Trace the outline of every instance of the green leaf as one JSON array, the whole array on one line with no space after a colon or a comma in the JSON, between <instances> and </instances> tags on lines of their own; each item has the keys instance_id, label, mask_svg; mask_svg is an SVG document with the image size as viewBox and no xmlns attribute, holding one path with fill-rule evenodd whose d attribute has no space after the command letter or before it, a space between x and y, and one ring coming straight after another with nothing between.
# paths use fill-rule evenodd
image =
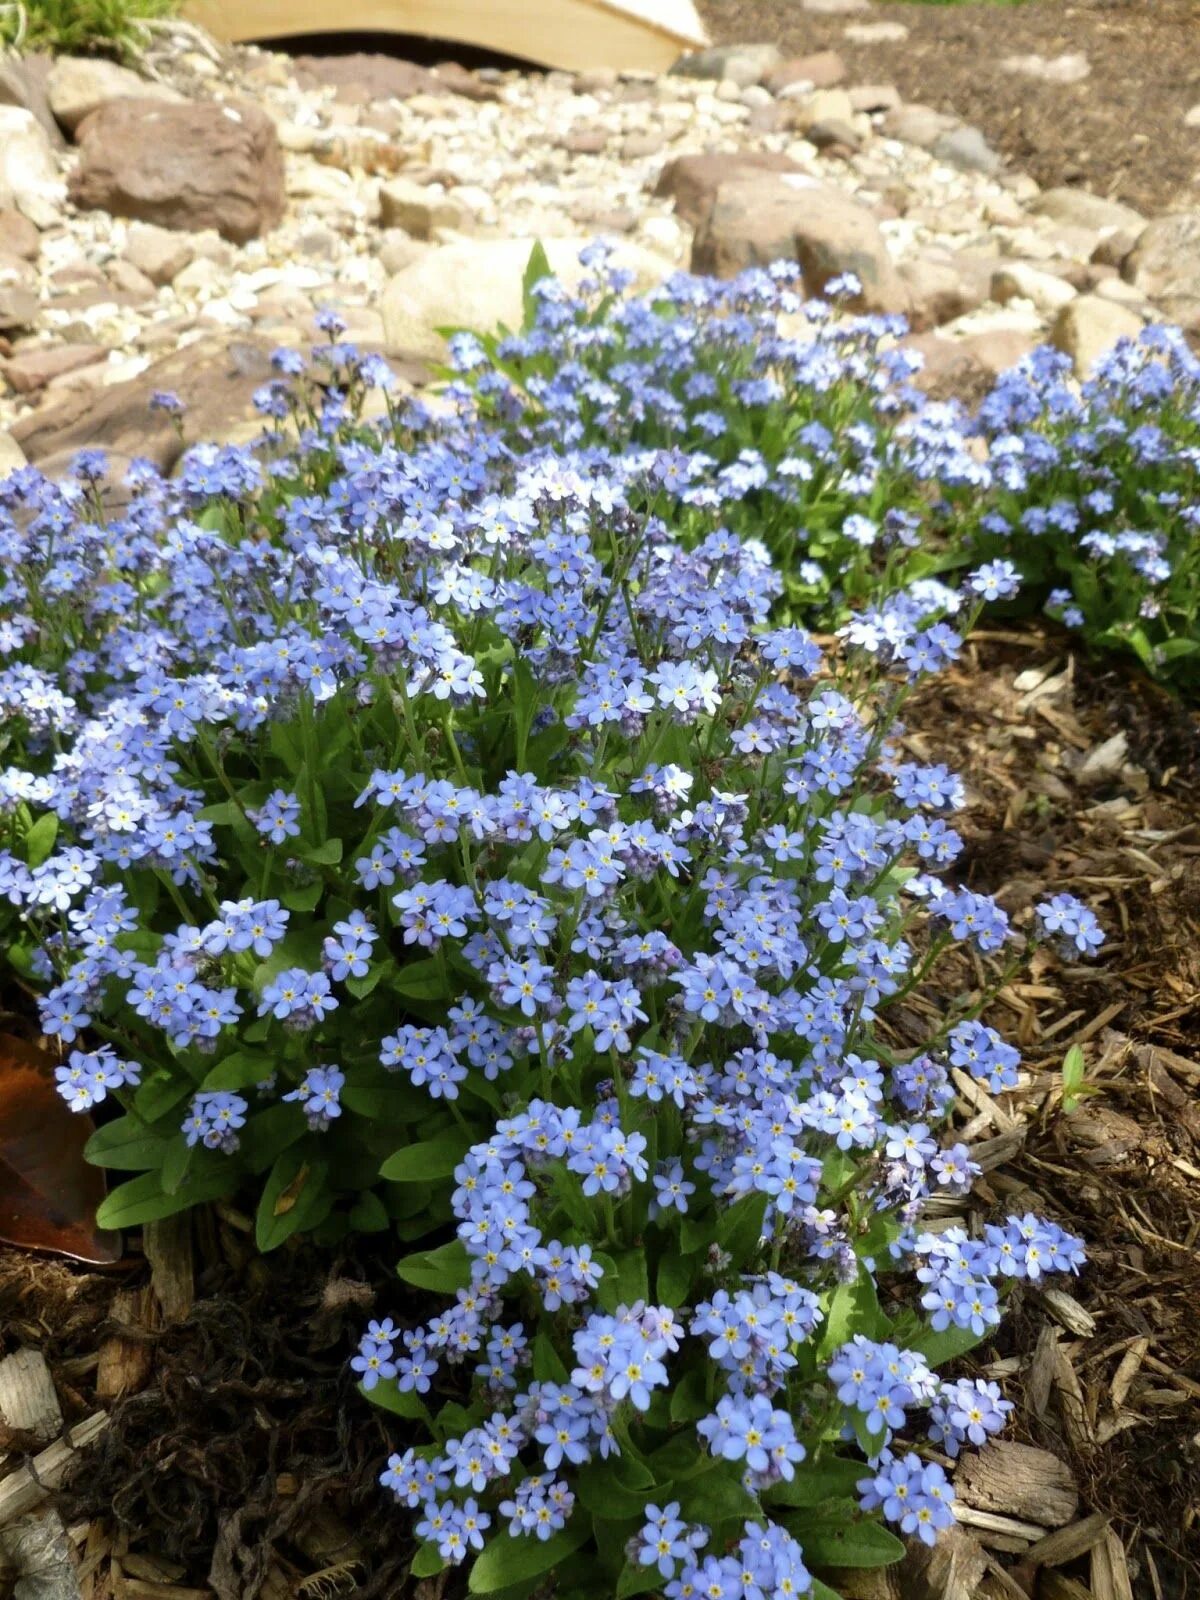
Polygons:
<instances>
[{"instance_id":1,"label":"green leaf","mask_svg":"<svg viewBox=\"0 0 1200 1600\"><path fill-rule=\"evenodd\" d=\"M332 1206L333 1198L325 1183L327 1164L322 1161L306 1163L302 1151L292 1148L277 1157L264 1187L257 1210L255 1235L258 1249L264 1253L277 1247L293 1234L313 1228L327 1216Z\"/></svg>"},{"instance_id":2,"label":"green leaf","mask_svg":"<svg viewBox=\"0 0 1200 1600\"><path fill-rule=\"evenodd\" d=\"M763 1222L768 1198L765 1194L753 1193L744 1197L720 1214L716 1232L718 1244L732 1256L735 1266L740 1266L748 1261L756 1249L762 1236Z\"/></svg>"},{"instance_id":3,"label":"green leaf","mask_svg":"<svg viewBox=\"0 0 1200 1600\"><path fill-rule=\"evenodd\" d=\"M657 1301L674 1309L686 1303L699 1264L696 1257L673 1249L669 1249L661 1259L657 1270L656 1283Z\"/></svg>"},{"instance_id":4,"label":"green leaf","mask_svg":"<svg viewBox=\"0 0 1200 1600\"><path fill-rule=\"evenodd\" d=\"M980 1344L986 1335L975 1334L971 1328L950 1327L939 1332L927 1327L905 1339L905 1348L916 1351L923 1356L931 1368L936 1368L966 1353Z\"/></svg>"},{"instance_id":5,"label":"green leaf","mask_svg":"<svg viewBox=\"0 0 1200 1600\"><path fill-rule=\"evenodd\" d=\"M158 1171L144 1173L120 1185L112 1191L97 1210L97 1225L103 1228L124 1229L140 1226L149 1221L156 1221L232 1192L236 1181L236 1169L226 1159L221 1166L190 1174L187 1182L174 1194L164 1194Z\"/></svg>"},{"instance_id":6,"label":"green leaf","mask_svg":"<svg viewBox=\"0 0 1200 1600\"><path fill-rule=\"evenodd\" d=\"M212 1090L237 1091L269 1078L273 1070L272 1059L264 1054L238 1051L224 1058L210 1069L203 1080L201 1087L206 1091Z\"/></svg>"},{"instance_id":7,"label":"green leaf","mask_svg":"<svg viewBox=\"0 0 1200 1600\"><path fill-rule=\"evenodd\" d=\"M417 1549L410 1567L410 1574L417 1579L433 1577L444 1569L447 1564L440 1555L437 1545L431 1541L426 1541Z\"/></svg>"},{"instance_id":8,"label":"green leaf","mask_svg":"<svg viewBox=\"0 0 1200 1600\"><path fill-rule=\"evenodd\" d=\"M398 969L388 984L392 991L400 995L420 1000L442 998L448 996L444 968L436 959L429 959L408 963Z\"/></svg>"},{"instance_id":9,"label":"green leaf","mask_svg":"<svg viewBox=\"0 0 1200 1600\"><path fill-rule=\"evenodd\" d=\"M152 1132L136 1114L128 1113L97 1129L90 1137L84 1151L85 1158L95 1166L135 1171L159 1168L170 1142L170 1135Z\"/></svg>"},{"instance_id":10,"label":"green leaf","mask_svg":"<svg viewBox=\"0 0 1200 1600\"><path fill-rule=\"evenodd\" d=\"M764 1496L772 1507L783 1506L798 1508L815 1507L829 1500L853 1495L859 1480L870 1474L866 1464L834 1456L823 1456L796 1466L792 1480L783 1480L771 1487Z\"/></svg>"},{"instance_id":11,"label":"green leaf","mask_svg":"<svg viewBox=\"0 0 1200 1600\"><path fill-rule=\"evenodd\" d=\"M875 1521L856 1520L860 1515L856 1502L848 1499L819 1512L790 1514L782 1520L800 1544L806 1565L843 1568L870 1568L888 1565L901 1559L906 1551L903 1542Z\"/></svg>"},{"instance_id":12,"label":"green leaf","mask_svg":"<svg viewBox=\"0 0 1200 1600\"><path fill-rule=\"evenodd\" d=\"M1084 1082L1086 1067L1084 1052L1077 1043L1068 1050L1063 1062L1062 1071L1062 1106L1065 1113L1069 1114L1075 1109L1085 1090Z\"/></svg>"},{"instance_id":13,"label":"green leaf","mask_svg":"<svg viewBox=\"0 0 1200 1600\"><path fill-rule=\"evenodd\" d=\"M470 1135L456 1125L436 1138L407 1145L386 1159L380 1168L380 1176L386 1180L399 1183L422 1183L451 1176L462 1161L469 1147Z\"/></svg>"},{"instance_id":14,"label":"green leaf","mask_svg":"<svg viewBox=\"0 0 1200 1600\"><path fill-rule=\"evenodd\" d=\"M826 1319L819 1345L819 1353L826 1357L857 1333L877 1340L891 1327L880 1309L873 1280L869 1272L860 1266L859 1278L853 1283L838 1285L832 1293L826 1313Z\"/></svg>"},{"instance_id":15,"label":"green leaf","mask_svg":"<svg viewBox=\"0 0 1200 1600\"><path fill-rule=\"evenodd\" d=\"M51 812L43 815L31 826L25 835L24 842L26 860L31 869L41 865L48 859L54 848L58 833L59 820L56 814Z\"/></svg>"},{"instance_id":16,"label":"green leaf","mask_svg":"<svg viewBox=\"0 0 1200 1600\"><path fill-rule=\"evenodd\" d=\"M401 1279L418 1287L438 1293L451 1294L470 1283L470 1264L465 1247L460 1240L456 1239L432 1251L414 1253L404 1258L397 1264L396 1272Z\"/></svg>"},{"instance_id":17,"label":"green leaf","mask_svg":"<svg viewBox=\"0 0 1200 1600\"><path fill-rule=\"evenodd\" d=\"M522 299L525 330L530 329L535 324L538 301L533 292L535 285L543 279L553 275L544 245L538 239L533 245L522 277Z\"/></svg>"},{"instance_id":18,"label":"green leaf","mask_svg":"<svg viewBox=\"0 0 1200 1600\"><path fill-rule=\"evenodd\" d=\"M152 1124L183 1105L194 1092L194 1085L164 1073L157 1073L141 1084L135 1092L133 1102L134 1110L145 1123Z\"/></svg>"},{"instance_id":19,"label":"green leaf","mask_svg":"<svg viewBox=\"0 0 1200 1600\"><path fill-rule=\"evenodd\" d=\"M628 1597L649 1593L662 1588L664 1581L653 1563L642 1567L627 1561L619 1577L615 1600L628 1600Z\"/></svg>"},{"instance_id":20,"label":"green leaf","mask_svg":"<svg viewBox=\"0 0 1200 1600\"><path fill-rule=\"evenodd\" d=\"M381 1381L368 1391L361 1382L357 1386L360 1394L371 1403L404 1419L430 1421L430 1413L421 1398L413 1391L400 1392L395 1379Z\"/></svg>"},{"instance_id":21,"label":"green leaf","mask_svg":"<svg viewBox=\"0 0 1200 1600\"><path fill-rule=\"evenodd\" d=\"M550 1382L561 1385L569 1382L570 1374L545 1331L538 1333L533 1343L532 1353L533 1375L538 1382Z\"/></svg>"},{"instance_id":22,"label":"green leaf","mask_svg":"<svg viewBox=\"0 0 1200 1600\"><path fill-rule=\"evenodd\" d=\"M712 1408L707 1399L705 1374L702 1370L696 1369L687 1373L681 1381L670 1392L669 1415L672 1422L679 1423L694 1421L707 1414Z\"/></svg>"},{"instance_id":23,"label":"green leaf","mask_svg":"<svg viewBox=\"0 0 1200 1600\"><path fill-rule=\"evenodd\" d=\"M812 1600L842 1600L841 1596L835 1590L818 1578L813 1577L811 1590L809 1592Z\"/></svg>"},{"instance_id":24,"label":"green leaf","mask_svg":"<svg viewBox=\"0 0 1200 1600\"><path fill-rule=\"evenodd\" d=\"M367 1191L359 1196L349 1211L347 1219L349 1227L354 1231L362 1233L375 1233L385 1231L390 1225L389 1215L381 1198L373 1192Z\"/></svg>"},{"instance_id":25,"label":"green leaf","mask_svg":"<svg viewBox=\"0 0 1200 1600\"><path fill-rule=\"evenodd\" d=\"M572 1482L581 1504L598 1516L606 1518L645 1518L645 1507L652 1495L647 1489L633 1489L619 1482L611 1469L611 1463L593 1462L579 1469ZM656 1485L655 1493L661 1501L671 1498L664 1492L670 1484Z\"/></svg>"},{"instance_id":26,"label":"green leaf","mask_svg":"<svg viewBox=\"0 0 1200 1600\"><path fill-rule=\"evenodd\" d=\"M677 1483L677 1490L686 1520L715 1524L728 1520L752 1518L759 1514L758 1500L744 1486L734 1467L723 1461L717 1461L702 1475L690 1481Z\"/></svg>"},{"instance_id":27,"label":"green leaf","mask_svg":"<svg viewBox=\"0 0 1200 1600\"><path fill-rule=\"evenodd\" d=\"M591 1535L591 1519L576 1511L567 1526L544 1542L532 1537L515 1537L504 1531L492 1538L471 1568L468 1589L471 1594L492 1594L550 1571L583 1544Z\"/></svg>"},{"instance_id":28,"label":"green leaf","mask_svg":"<svg viewBox=\"0 0 1200 1600\"><path fill-rule=\"evenodd\" d=\"M337 838L326 840L320 844L305 849L301 854L301 859L310 865L337 865L342 860L343 848L342 841Z\"/></svg>"},{"instance_id":29,"label":"green leaf","mask_svg":"<svg viewBox=\"0 0 1200 1600\"><path fill-rule=\"evenodd\" d=\"M160 1180L164 1194L173 1195L178 1192L186 1177L193 1153L181 1132L175 1135L166 1148L160 1171Z\"/></svg>"},{"instance_id":30,"label":"green leaf","mask_svg":"<svg viewBox=\"0 0 1200 1600\"><path fill-rule=\"evenodd\" d=\"M300 913L312 912L319 902L325 889L325 883L319 879L311 883L295 888L285 890L280 893L280 900L287 909Z\"/></svg>"}]
</instances>

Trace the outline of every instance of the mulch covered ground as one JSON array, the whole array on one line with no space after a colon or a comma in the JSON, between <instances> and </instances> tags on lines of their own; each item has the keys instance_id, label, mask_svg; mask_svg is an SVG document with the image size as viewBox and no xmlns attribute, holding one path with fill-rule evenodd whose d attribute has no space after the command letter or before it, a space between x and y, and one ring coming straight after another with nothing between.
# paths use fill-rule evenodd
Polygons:
<instances>
[{"instance_id":1,"label":"mulch covered ground","mask_svg":"<svg viewBox=\"0 0 1200 1600\"><path fill-rule=\"evenodd\" d=\"M698 0L714 42L770 41L792 56L832 47L841 51L855 82L893 82L906 100L925 103L977 124L1016 168L1030 172L1043 186L1080 185L1130 204L1147 215L1200 206L1200 127L1185 126L1185 113L1200 102L1200 0L1038 0L1001 8L985 3L942 5L890 0L867 13L844 16L811 15L793 0ZM1001 71L996 64L1002 56L1037 54L1050 59L1065 53L1084 53L1091 66L1090 77L1071 85L1046 83ZM860 46L845 39L846 25L879 20L901 21L910 33L904 42Z\"/></svg>"}]
</instances>

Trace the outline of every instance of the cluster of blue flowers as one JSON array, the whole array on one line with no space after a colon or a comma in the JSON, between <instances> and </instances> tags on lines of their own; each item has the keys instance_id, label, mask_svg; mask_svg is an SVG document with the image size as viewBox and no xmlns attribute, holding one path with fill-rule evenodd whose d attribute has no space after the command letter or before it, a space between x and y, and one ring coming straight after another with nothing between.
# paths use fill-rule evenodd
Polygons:
<instances>
[{"instance_id":1,"label":"cluster of blue flowers","mask_svg":"<svg viewBox=\"0 0 1200 1600\"><path fill-rule=\"evenodd\" d=\"M954 661L978 607L1016 581L1001 560L976 568L962 585L896 581L934 485L978 483L979 468L953 418L907 394L904 356L881 350L886 321L834 322L780 270L717 286L678 280L665 316L601 275L607 317L542 281L537 323L493 352L461 338L445 407L397 406L378 432L358 424L356 402L386 371L336 341L336 321L311 370L288 351L258 404L275 426L262 449L193 449L172 483L135 464L121 512L105 509L91 461L62 486L21 470L0 486L2 705L20 736L0 777L0 892L23 928L12 958L41 990L41 1026L67 1049L89 1031L104 1045L70 1050L60 1087L78 1109L116 1098L125 1111L92 1139L95 1159L142 1173L113 1192L103 1218L140 1221L258 1181L257 1236L265 1249L298 1229L394 1228L417 1248L400 1274L448 1303L414 1326L372 1322L353 1363L366 1393L427 1431L390 1460L383 1480L418 1517L420 1571L477 1556L476 1591L555 1567L570 1592L590 1593L588 1539L602 1558L599 1593L661 1577L667 1596L789 1597L807 1590L817 1537L797 1484L851 1470L850 1526L868 1510L925 1539L946 1523L953 1492L923 1449L953 1454L1000 1425L1005 1403L986 1386L941 1385L933 1367L994 1327L1011 1284L1080 1265L1080 1242L1034 1217L924 1233L928 1199L965 1194L977 1168L947 1133L956 1070L1001 1093L1019 1084L1018 1054L980 1018L987 992L942 1015L922 1049L900 1051L878 1020L957 941L995 970L1042 934L1089 954L1101 939L1088 908L1057 894L1020 930L993 900L950 883L964 786L946 767L900 759L897 712L913 686ZM805 598L862 602L827 653L786 614ZM796 412L770 448L740 435L741 420L778 414ZM783 338L780 314L804 313L813 337ZM892 1449L926 1407L927 1441ZM685 426L702 429L712 453L679 444Z\"/></svg>"}]
</instances>

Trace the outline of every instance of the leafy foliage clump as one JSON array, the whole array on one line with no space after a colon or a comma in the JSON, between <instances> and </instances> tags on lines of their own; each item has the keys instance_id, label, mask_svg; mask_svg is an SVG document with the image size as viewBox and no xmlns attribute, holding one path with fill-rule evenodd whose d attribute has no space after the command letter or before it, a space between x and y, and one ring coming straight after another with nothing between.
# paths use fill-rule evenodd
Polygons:
<instances>
[{"instance_id":1,"label":"leafy foliage clump","mask_svg":"<svg viewBox=\"0 0 1200 1600\"><path fill-rule=\"evenodd\" d=\"M0 44L26 50L42 50L63 54L104 53L123 58L137 55L147 45L146 21L170 17L179 10L179 0L6 0L0 6Z\"/></svg>"},{"instance_id":2,"label":"leafy foliage clump","mask_svg":"<svg viewBox=\"0 0 1200 1600\"><path fill-rule=\"evenodd\" d=\"M0 485L6 770L0 773L0 887L19 926L10 955L62 1050L61 1093L77 1109L120 1107L88 1145L95 1162L131 1173L100 1210L106 1225L131 1226L215 1197L253 1190L258 1246L385 1229L407 1244L399 1278L433 1300L432 1314L372 1323L353 1362L365 1392L401 1419L407 1435L382 1479L417 1516L416 1576L471 1558L470 1591L527 1596L552 1572L562 1594L781 1599L819 1588L811 1569L893 1561L903 1532L932 1542L954 1498L941 1461L1002 1427L1007 1406L995 1385L943 1382L935 1369L995 1328L1012 1285L1080 1266L1080 1241L1030 1215L938 1231L938 1206L966 1193L978 1168L944 1133L958 1072L1000 1091L1018 1084L1019 1057L981 1015L1041 937L1086 955L1103 937L1086 907L1057 895L1017 929L998 904L953 882L962 784L944 765L908 761L898 740L912 687L953 662L984 600L1016 588L1009 565L987 562L953 588L932 575L960 558L921 547L941 497L985 484L959 414L920 401L886 319L832 319L825 303L801 303L789 269L716 285L680 278L653 301L632 300L598 248L578 299L530 266L527 327L493 341L455 338L451 379L437 408L389 399L382 423L361 421L366 390L392 384L385 364L337 343L337 318L309 362L285 349L256 403L275 425L258 449L195 447L172 483L135 464L129 505L110 515L97 451L61 486L22 470ZM939 1005L921 1042L889 1020L955 943L991 963L991 986Z\"/></svg>"}]
</instances>

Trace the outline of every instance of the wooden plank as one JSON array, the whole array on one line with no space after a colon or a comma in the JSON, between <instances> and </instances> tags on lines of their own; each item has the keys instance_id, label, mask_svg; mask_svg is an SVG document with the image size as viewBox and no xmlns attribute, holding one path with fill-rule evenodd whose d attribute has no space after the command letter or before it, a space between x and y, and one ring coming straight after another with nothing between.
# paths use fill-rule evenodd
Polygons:
<instances>
[{"instance_id":1,"label":"wooden plank","mask_svg":"<svg viewBox=\"0 0 1200 1600\"><path fill-rule=\"evenodd\" d=\"M184 15L224 40L275 38L346 30L416 35L466 43L548 66L577 70L608 67L620 70L666 71L685 51L701 48L709 42L692 0L342 0L333 29L327 0L190 0Z\"/></svg>"}]
</instances>

